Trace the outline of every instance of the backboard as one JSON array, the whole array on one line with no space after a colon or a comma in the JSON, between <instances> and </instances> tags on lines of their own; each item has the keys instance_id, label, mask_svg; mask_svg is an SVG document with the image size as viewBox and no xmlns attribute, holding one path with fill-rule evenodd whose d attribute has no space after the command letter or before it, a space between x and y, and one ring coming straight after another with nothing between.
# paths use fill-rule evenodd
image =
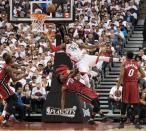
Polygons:
<instances>
[{"instance_id":1,"label":"backboard","mask_svg":"<svg viewBox=\"0 0 146 131\"><path fill-rule=\"evenodd\" d=\"M41 12L43 14L47 14L48 16L45 22L72 22L74 19L74 0L10 0L10 12L9 17L10 15L10 21L13 22L30 22L32 21L31 14ZM48 12L48 6L53 3L54 5L54 3L57 4L57 8L55 13L52 13Z\"/></svg>"}]
</instances>

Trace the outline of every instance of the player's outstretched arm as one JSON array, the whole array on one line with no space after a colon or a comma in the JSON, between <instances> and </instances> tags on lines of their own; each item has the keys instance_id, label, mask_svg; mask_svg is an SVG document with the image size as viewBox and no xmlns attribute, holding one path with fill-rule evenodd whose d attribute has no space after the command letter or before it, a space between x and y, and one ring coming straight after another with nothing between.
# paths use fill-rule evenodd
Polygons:
<instances>
[{"instance_id":1,"label":"player's outstretched arm","mask_svg":"<svg viewBox=\"0 0 146 131\"><path fill-rule=\"evenodd\" d=\"M56 52L60 50L65 48L65 44L63 44L63 43L58 46L53 45L48 36L47 39L49 44L49 48L50 48L52 52Z\"/></svg>"},{"instance_id":2,"label":"player's outstretched arm","mask_svg":"<svg viewBox=\"0 0 146 131\"><path fill-rule=\"evenodd\" d=\"M13 71L13 70L9 65L6 69L6 71L11 78L12 78L13 82L15 82L19 80L28 76L28 74L23 74L25 73L18 75L16 75Z\"/></svg>"},{"instance_id":3,"label":"player's outstretched arm","mask_svg":"<svg viewBox=\"0 0 146 131\"><path fill-rule=\"evenodd\" d=\"M123 80L124 74L124 66L122 64L120 72L119 80L117 84L117 90L118 90Z\"/></svg>"},{"instance_id":4,"label":"player's outstretched arm","mask_svg":"<svg viewBox=\"0 0 146 131\"><path fill-rule=\"evenodd\" d=\"M100 48L99 44L92 45L82 44L76 43L78 44L80 48L91 49L93 49Z\"/></svg>"},{"instance_id":5,"label":"player's outstretched arm","mask_svg":"<svg viewBox=\"0 0 146 131\"><path fill-rule=\"evenodd\" d=\"M58 46L53 45L50 41L49 43L49 48L50 48L52 52L56 52L60 50L65 48L65 44L62 44Z\"/></svg>"},{"instance_id":6,"label":"player's outstretched arm","mask_svg":"<svg viewBox=\"0 0 146 131\"><path fill-rule=\"evenodd\" d=\"M24 74L26 70L23 66L23 69L22 67L18 69L12 67L13 69L13 73L16 74Z\"/></svg>"}]
</instances>

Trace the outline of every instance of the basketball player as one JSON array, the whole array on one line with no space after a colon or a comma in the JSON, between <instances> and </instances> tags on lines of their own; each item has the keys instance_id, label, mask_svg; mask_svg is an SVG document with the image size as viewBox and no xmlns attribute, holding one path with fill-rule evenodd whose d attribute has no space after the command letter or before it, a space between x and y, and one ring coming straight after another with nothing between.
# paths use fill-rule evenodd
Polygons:
<instances>
[{"instance_id":1,"label":"basketball player","mask_svg":"<svg viewBox=\"0 0 146 131\"><path fill-rule=\"evenodd\" d=\"M63 113L65 101L65 94L67 91L72 92L74 92L83 98L85 101L86 103L87 101L90 102L93 106L93 111L91 115L91 121L90 119L91 124L94 124L94 118L97 113L99 113L102 117L103 115L100 111L100 103L98 98L99 94L94 91L86 86L77 80L73 78L79 73L77 69L73 70L69 70L69 68L65 65L60 65L56 70L56 72L59 76L59 80L62 84L62 90L61 105L61 109Z\"/></svg>"},{"instance_id":2,"label":"basketball player","mask_svg":"<svg viewBox=\"0 0 146 131\"><path fill-rule=\"evenodd\" d=\"M126 108L128 104L132 104L134 108L135 114L135 128L141 129L142 128L139 121L139 100L140 102L138 87L138 72L140 72L141 76L144 77L145 77L144 71L141 68L137 61L133 60L133 53L131 52L127 52L126 59L122 64L120 75L119 82L118 80L117 90L119 90L120 85L122 82L123 79L123 90L122 103L121 114L121 118L119 128L124 128L124 121L126 112Z\"/></svg>"},{"instance_id":3,"label":"basketball player","mask_svg":"<svg viewBox=\"0 0 146 131\"><path fill-rule=\"evenodd\" d=\"M5 101L7 106L6 107L6 112L5 116L2 121L2 125L7 125L9 117L10 117L10 115L14 113L16 101L17 100L17 96L15 94L10 88L11 87L8 87L9 80L12 79L14 83L15 82L27 76L29 74L24 74L24 72L22 71L17 71L17 70L13 68L13 63L12 56L10 54L7 53L3 54L3 58L5 62L5 64L4 64L2 69L0 73L0 93L2 97Z\"/></svg>"},{"instance_id":4,"label":"basketball player","mask_svg":"<svg viewBox=\"0 0 146 131\"><path fill-rule=\"evenodd\" d=\"M71 60L74 62L77 67L79 71L82 75L84 80L87 87L90 87L89 77L88 76L88 72L91 70L89 69L97 65L102 61L110 62L110 61L112 58L114 62L119 62L120 60L119 58L115 58L104 56L97 55L99 56L94 55L90 55L86 53L84 53L81 49L85 48L86 49L95 49L100 47L100 45L99 44L93 45L89 45L76 43L73 41L71 39L67 34L64 38L64 43L59 46L56 47L54 46L50 43L50 47L53 52L57 51L61 49L65 49L66 53L70 56Z\"/></svg>"}]
</instances>

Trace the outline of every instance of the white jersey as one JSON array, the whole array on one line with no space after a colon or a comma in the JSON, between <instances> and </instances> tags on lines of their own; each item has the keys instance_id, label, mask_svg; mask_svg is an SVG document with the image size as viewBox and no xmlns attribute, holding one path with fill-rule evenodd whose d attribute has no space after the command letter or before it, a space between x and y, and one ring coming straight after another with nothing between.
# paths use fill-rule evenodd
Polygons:
<instances>
[{"instance_id":1,"label":"white jersey","mask_svg":"<svg viewBox=\"0 0 146 131\"><path fill-rule=\"evenodd\" d=\"M79 45L73 42L70 44L66 44L66 53L70 56L71 60L78 62L79 61L82 59L84 55L82 51L79 47Z\"/></svg>"}]
</instances>

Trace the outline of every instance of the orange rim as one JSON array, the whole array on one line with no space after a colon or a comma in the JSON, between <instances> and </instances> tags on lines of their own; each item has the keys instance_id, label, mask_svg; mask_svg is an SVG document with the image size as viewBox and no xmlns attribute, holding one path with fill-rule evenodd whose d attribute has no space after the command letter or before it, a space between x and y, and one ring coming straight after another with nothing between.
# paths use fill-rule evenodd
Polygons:
<instances>
[{"instance_id":1,"label":"orange rim","mask_svg":"<svg viewBox=\"0 0 146 131\"><path fill-rule=\"evenodd\" d=\"M44 14L33 13L35 14L31 14L31 16L38 20L42 20L46 18L48 15Z\"/></svg>"}]
</instances>

